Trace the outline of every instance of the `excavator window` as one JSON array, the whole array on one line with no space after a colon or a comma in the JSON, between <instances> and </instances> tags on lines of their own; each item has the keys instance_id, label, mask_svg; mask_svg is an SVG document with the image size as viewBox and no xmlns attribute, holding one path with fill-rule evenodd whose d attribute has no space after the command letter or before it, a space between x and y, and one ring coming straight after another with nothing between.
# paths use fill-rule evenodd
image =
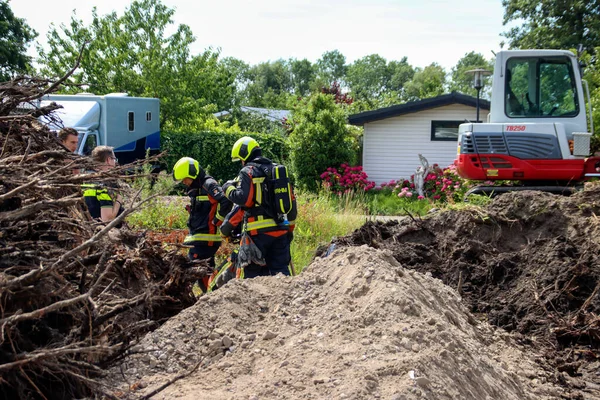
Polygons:
<instances>
[{"instance_id":1,"label":"excavator window","mask_svg":"<svg viewBox=\"0 0 600 400\"><path fill-rule=\"evenodd\" d=\"M577 115L579 111L573 67L568 57L553 57L512 58L507 61L505 87L506 98L505 103L505 113L512 118L546 118L572 116Z\"/></svg>"}]
</instances>

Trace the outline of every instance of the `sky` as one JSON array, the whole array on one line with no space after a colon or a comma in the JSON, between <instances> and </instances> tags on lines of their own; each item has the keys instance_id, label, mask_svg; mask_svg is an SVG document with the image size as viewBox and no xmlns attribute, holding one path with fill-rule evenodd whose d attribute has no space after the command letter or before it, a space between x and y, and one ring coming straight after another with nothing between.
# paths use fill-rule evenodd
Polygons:
<instances>
[{"instance_id":1,"label":"sky","mask_svg":"<svg viewBox=\"0 0 600 400\"><path fill-rule=\"evenodd\" d=\"M220 49L221 57L235 57L251 65L281 59L306 59L314 63L327 51L337 50L346 57L347 65L370 54L378 54L388 61L406 59L415 67L424 67L436 62L449 72L464 55L472 51L480 53L487 59L492 59L504 39L501 34L510 28L502 25L504 11L501 0L456 1L440 0L196 0L163 0L163 4L176 10L173 19L176 25L187 24L197 39L190 47L192 55L199 54L209 48ZM16 16L25 19L28 25L38 32L37 42L44 46L51 22L57 26L68 23L75 9L78 18L89 24L91 20L91 10L95 3L99 16L114 11L120 16L131 2L120 0L87 1L83 0L10 0L10 6ZM31 44L28 54L36 58L35 46Z\"/></svg>"}]
</instances>

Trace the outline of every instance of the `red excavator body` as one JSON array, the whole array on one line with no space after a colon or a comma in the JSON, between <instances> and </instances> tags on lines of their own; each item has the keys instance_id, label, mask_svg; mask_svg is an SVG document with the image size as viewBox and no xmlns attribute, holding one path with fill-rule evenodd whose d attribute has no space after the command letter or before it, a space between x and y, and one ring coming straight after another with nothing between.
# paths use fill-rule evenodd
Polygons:
<instances>
[{"instance_id":1,"label":"red excavator body","mask_svg":"<svg viewBox=\"0 0 600 400\"><path fill-rule=\"evenodd\" d=\"M464 123L459 126L458 154L454 163L460 176L466 179L491 181L498 180L520 181L524 186L534 185L541 191L545 185L556 190L557 186L572 186L592 177L600 175L596 170L600 157L590 157L590 140L592 128L588 132L588 118L591 114L591 109L587 112L579 64L574 54L568 51L556 50L511 50L497 53L493 79L491 109L486 123Z\"/></svg>"}]
</instances>

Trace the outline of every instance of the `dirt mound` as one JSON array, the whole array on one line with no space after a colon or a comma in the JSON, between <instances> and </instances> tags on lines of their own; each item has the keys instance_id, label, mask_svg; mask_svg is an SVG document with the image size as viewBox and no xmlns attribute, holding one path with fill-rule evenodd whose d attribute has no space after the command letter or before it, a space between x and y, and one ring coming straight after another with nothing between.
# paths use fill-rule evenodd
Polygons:
<instances>
[{"instance_id":1,"label":"dirt mound","mask_svg":"<svg viewBox=\"0 0 600 400\"><path fill-rule=\"evenodd\" d=\"M515 342L508 333L473 318L455 291L429 275L407 270L396 261L391 251L362 247L340 247L327 257L317 259L299 276L294 278L279 276L232 282L221 289L200 299L196 305L185 310L145 338L134 350L138 352L127 358L121 368L111 371L109 384L121 386L113 394L148 394L183 371L198 367L193 374L170 385L160 394L165 398L210 399L355 399L374 398L397 399L431 398L442 399L470 398L477 399L552 399L567 396L566 390L552 383L553 373L536 363L533 353Z\"/></svg>"},{"instance_id":2,"label":"dirt mound","mask_svg":"<svg viewBox=\"0 0 600 400\"><path fill-rule=\"evenodd\" d=\"M329 256L319 257L298 277L273 277L234 282L205 297L144 338L120 368L111 371L105 383L120 388L112 393L122 397L146 396L161 391L165 398L260 399L417 399L600 399L599 322L600 303L598 289L600 284L598 204L600 184L592 184L582 192L567 198L536 192L504 194L486 208L468 207L462 210L438 213L423 219L408 218L400 222L369 222L348 237L338 239L329 249Z\"/></svg>"},{"instance_id":3,"label":"dirt mound","mask_svg":"<svg viewBox=\"0 0 600 400\"><path fill-rule=\"evenodd\" d=\"M557 380L566 386L594 388L598 398L600 357L600 298L597 293L600 286L600 234L598 216L600 209L600 184L587 185L586 190L567 198L538 192L512 193L500 196L485 210L475 208L459 211L451 211L423 220L408 220L399 224L367 224L350 237L341 239L339 245L367 245L392 251L396 260L408 268L430 273L461 293L473 313L482 314L490 323L520 334L522 341L544 351L557 372L565 372L578 379L567 382L563 374L557 374Z\"/></svg>"}]
</instances>

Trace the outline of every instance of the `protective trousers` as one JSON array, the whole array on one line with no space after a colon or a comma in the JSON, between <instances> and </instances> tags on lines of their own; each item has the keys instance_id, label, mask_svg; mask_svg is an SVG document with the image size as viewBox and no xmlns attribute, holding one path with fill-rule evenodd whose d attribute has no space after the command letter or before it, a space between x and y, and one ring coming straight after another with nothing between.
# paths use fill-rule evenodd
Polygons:
<instances>
[{"instance_id":1,"label":"protective trousers","mask_svg":"<svg viewBox=\"0 0 600 400\"><path fill-rule=\"evenodd\" d=\"M215 265L215 254L220 246L195 246L189 250L188 256L190 260L198 260L209 259L209 266L214 269ZM208 275L198 281L198 284L204 293L206 292L208 287L210 275Z\"/></svg>"},{"instance_id":2,"label":"protective trousers","mask_svg":"<svg viewBox=\"0 0 600 400\"><path fill-rule=\"evenodd\" d=\"M279 236L272 236L263 232L253 236L252 239L261 252L266 262L266 266L260 266L255 264L251 264L245 267L244 272L244 278L251 278L259 276L264 276L275 275L279 273L290 276L289 266L291 261L290 250L290 241L287 232Z\"/></svg>"}]
</instances>

